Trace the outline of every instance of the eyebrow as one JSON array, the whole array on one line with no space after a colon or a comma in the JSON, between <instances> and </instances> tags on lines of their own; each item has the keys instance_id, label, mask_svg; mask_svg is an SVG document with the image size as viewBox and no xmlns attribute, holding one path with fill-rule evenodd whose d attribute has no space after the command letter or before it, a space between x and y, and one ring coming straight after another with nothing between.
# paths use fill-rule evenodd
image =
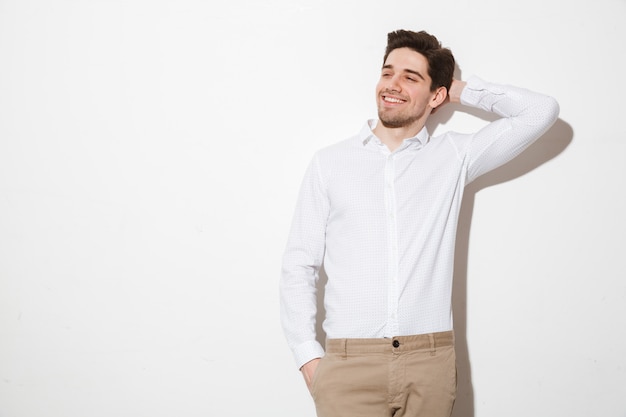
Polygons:
<instances>
[{"instance_id":1,"label":"eyebrow","mask_svg":"<svg viewBox=\"0 0 626 417\"><path fill-rule=\"evenodd\" d=\"M415 70L409 69L405 69L402 71L413 74L425 81L425 79L423 75L419 72ZM383 66L383 69L394 69L392 65L388 64Z\"/></svg>"}]
</instances>

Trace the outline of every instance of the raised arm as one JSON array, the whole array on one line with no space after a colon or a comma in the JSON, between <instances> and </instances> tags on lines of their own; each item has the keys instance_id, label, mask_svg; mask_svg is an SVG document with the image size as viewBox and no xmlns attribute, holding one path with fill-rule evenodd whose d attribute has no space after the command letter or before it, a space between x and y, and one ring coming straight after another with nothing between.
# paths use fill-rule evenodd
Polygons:
<instances>
[{"instance_id":1,"label":"raised arm","mask_svg":"<svg viewBox=\"0 0 626 417\"><path fill-rule=\"evenodd\" d=\"M467 166L468 182L489 171L494 169L516 157L550 128L558 118L559 106L555 99L549 96L517 87L486 82L475 76L466 81L454 80L450 89L449 96L450 101L477 108L496 114L501 118L489 124L473 135L465 151Z\"/></svg>"}]
</instances>

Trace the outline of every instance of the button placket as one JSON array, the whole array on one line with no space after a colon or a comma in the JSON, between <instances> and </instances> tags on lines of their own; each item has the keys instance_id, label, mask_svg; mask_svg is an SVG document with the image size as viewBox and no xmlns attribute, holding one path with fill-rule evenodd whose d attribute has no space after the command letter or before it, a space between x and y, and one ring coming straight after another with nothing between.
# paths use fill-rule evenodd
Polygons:
<instances>
[{"instance_id":1,"label":"button placket","mask_svg":"<svg viewBox=\"0 0 626 417\"><path fill-rule=\"evenodd\" d=\"M397 315L398 305L398 260L399 256L398 252L397 235L397 213L395 187L395 158L394 154L389 154L386 159L384 179L385 200L387 224L387 253L388 273L387 280L388 284L387 295L387 322L386 335L390 336L399 333L398 314Z\"/></svg>"}]
</instances>

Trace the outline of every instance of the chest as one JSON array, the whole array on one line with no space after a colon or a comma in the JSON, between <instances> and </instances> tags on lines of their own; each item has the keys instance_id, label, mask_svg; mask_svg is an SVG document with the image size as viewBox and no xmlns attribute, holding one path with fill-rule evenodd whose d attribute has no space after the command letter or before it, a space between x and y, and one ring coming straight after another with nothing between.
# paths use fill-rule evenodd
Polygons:
<instances>
[{"instance_id":1,"label":"chest","mask_svg":"<svg viewBox=\"0 0 626 417\"><path fill-rule=\"evenodd\" d=\"M463 162L452 152L439 152L435 151L421 150L409 153L385 155L374 153L340 161L333 169L327 181L327 190L331 212L355 215L388 211L391 204L397 208L410 210L418 208L427 209L429 205L438 206L455 196L463 185Z\"/></svg>"}]
</instances>

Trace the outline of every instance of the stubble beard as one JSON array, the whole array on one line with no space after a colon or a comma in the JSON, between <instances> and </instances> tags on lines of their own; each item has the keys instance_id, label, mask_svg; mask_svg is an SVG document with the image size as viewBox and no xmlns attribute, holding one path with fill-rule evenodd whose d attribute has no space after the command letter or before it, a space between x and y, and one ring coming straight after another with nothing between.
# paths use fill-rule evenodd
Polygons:
<instances>
[{"instance_id":1,"label":"stubble beard","mask_svg":"<svg viewBox=\"0 0 626 417\"><path fill-rule=\"evenodd\" d=\"M386 128L402 128L410 126L420 119L423 114L405 115L402 114L392 115L385 114L385 112L379 109L378 114L379 119L382 125Z\"/></svg>"}]
</instances>

